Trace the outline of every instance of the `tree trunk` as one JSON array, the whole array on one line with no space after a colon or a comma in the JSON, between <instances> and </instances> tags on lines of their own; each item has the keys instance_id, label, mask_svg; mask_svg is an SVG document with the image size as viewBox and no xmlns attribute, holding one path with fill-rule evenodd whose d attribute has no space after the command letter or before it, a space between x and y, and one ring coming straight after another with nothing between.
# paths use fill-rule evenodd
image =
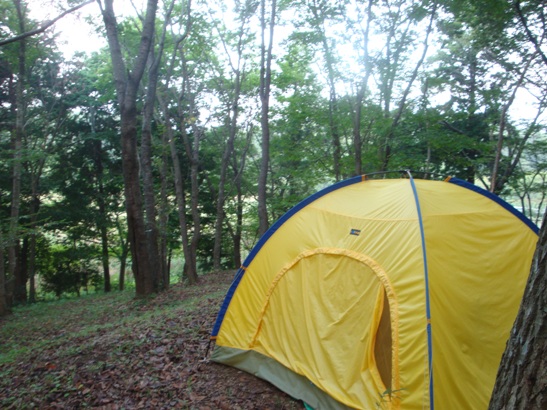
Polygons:
<instances>
[{"instance_id":1,"label":"tree trunk","mask_svg":"<svg viewBox=\"0 0 547 410\"><path fill-rule=\"evenodd\" d=\"M438 3L434 1L432 8L429 22L424 39L422 53L420 58L416 64L400 100L398 106L397 111L385 136L380 152L380 171L388 171L392 147L392 141L397 127L402 118L403 113L406 107L406 102L412 88L412 86L426 57L429 46L429 38L434 26L435 19ZM396 73L392 72L393 76L388 79L387 85L385 116L390 116L389 104L393 90L393 86ZM397 49L394 54L394 63L396 66L399 59L401 50ZM407 32L403 35L406 36Z\"/></svg>"},{"instance_id":2,"label":"tree trunk","mask_svg":"<svg viewBox=\"0 0 547 410\"><path fill-rule=\"evenodd\" d=\"M28 263L29 245L29 241L28 237L24 237L22 241L22 246L17 246L17 268L13 280L13 301L18 304L22 303L23 304L27 302L27 291L26 286L28 279Z\"/></svg>"},{"instance_id":3,"label":"tree trunk","mask_svg":"<svg viewBox=\"0 0 547 410\"><path fill-rule=\"evenodd\" d=\"M93 142L93 151L92 155L94 163L94 170L98 193L97 202L99 213L96 223L101 239L101 258L103 270L104 286L103 288L105 292L111 292L110 272L107 225L108 217L106 208L104 187L103 180L103 170L102 155L103 157L102 141L98 139L95 133L93 108L92 107L91 129L96 138Z\"/></svg>"},{"instance_id":4,"label":"tree trunk","mask_svg":"<svg viewBox=\"0 0 547 410\"><path fill-rule=\"evenodd\" d=\"M261 148L262 151L258 184L258 199L259 237L265 233L269 226L267 208L267 181L269 166L270 133L269 124L269 103L271 83L271 71L273 40L276 14L276 0L271 0L271 9L269 25L269 43L267 49L265 36L266 26L266 0L261 0L261 58L260 81L261 117L261 127L262 131Z\"/></svg>"},{"instance_id":5,"label":"tree trunk","mask_svg":"<svg viewBox=\"0 0 547 410\"><path fill-rule=\"evenodd\" d=\"M179 227L180 228L182 244L185 261L191 258L188 233L188 224L186 214L186 200L184 190L184 181L180 165L179 158L175 144L174 134L170 123L171 121L168 112L168 108L165 104L163 108L164 112L165 128L166 136L168 140L173 168L175 192L178 213Z\"/></svg>"},{"instance_id":6,"label":"tree trunk","mask_svg":"<svg viewBox=\"0 0 547 410\"><path fill-rule=\"evenodd\" d=\"M227 111L226 126L228 130L228 136L222 157L216 207L215 234L215 239L213 251L213 268L218 271L221 267L222 241L224 220L225 213L224 208L226 197L226 182L228 170L234 149L234 143L238 129L239 105L242 81L245 74L241 72L244 48L244 35L246 32L246 27L252 15L246 7L240 11L240 25L237 34L237 55L236 64L233 64L230 58L230 65L233 75L233 89L228 90L230 97L228 101L229 106ZM220 37L225 50L228 50L228 46L224 37Z\"/></svg>"},{"instance_id":7,"label":"tree trunk","mask_svg":"<svg viewBox=\"0 0 547 410\"><path fill-rule=\"evenodd\" d=\"M162 261L159 256L159 235L156 220L157 219L152 160L152 123L156 92L159 63L161 59L161 55L154 58L151 52L152 62L149 70L147 91L145 100L143 120L141 140L141 166L143 185L145 211L146 219L145 217L146 230L148 238L148 250L150 257L151 270L153 285L155 291L163 287L163 284L160 285L160 273L162 270Z\"/></svg>"},{"instance_id":8,"label":"tree trunk","mask_svg":"<svg viewBox=\"0 0 547 410\"><path fill-rule=\"evenodd\" d=\"M121 244L122 252L119 259L120 261L119 276L119 280L118 287L119 291L123 291L125 286L125 276L127 263L127 259L129 252L129 245L128 247L129 238L127 236L126 240L120 240Z\"/></svg>"},{"instance_id":9,"label":"tree trunk","mask_svg":"<svg viewBox=\"0 0 547 410\"><path fill-rule=\"evenodd\" d=\"M547 211L544 217L540 236L532 264L531 271L518 314L510 334L506 349L502 357L489 407L490 410L510 410L547 409L547 255Z\"/></svg>"},{"instance_id":10,"label":"tree trunk","mask_svg":"<svg viewBox=\"0 0 547 410\"><path fill-rule=\"evenodd\" d=\"M217 213L215 223L215 239L213 253L213 263L214 269L219 270L221 266L222 238L222 231L224 219L225 189L228 168L230 159L234 149L234 143L238 127L237 123L239 108L239 102L241 86L241 75L238 64L235 74L235 87L233 99L230 104L232 113L229 119L228 132L228 137L224 151L222 156L218 191L216 209ZM241 59L242 50L239 50L239 58Z\"/></svg>"},{"instance_id":11,"label":"tree trunk","mask_svg":"<svg viewBox=\"0 0 547 410\"><path fill-rule=\"evenodd\" d=\"M154 275L152 270L149 240L144 219L139 170L137 142L137 95L154 36L157 0L148 0L146 14L143 24L139 52L134 61L132 71L127 70L124 62L118 35L117 23L113 7L113 0L105 0L102 13L112 60L113 71L121 118L121 137L122 165L124 181L125 204L126 208L129 240L132 258L132 269L135 280L137 296L145 296L155 292Z\"/></svg>"},{"instance_id":12,"label":"tree trunk","mask_svg":"<svg viewBox=\"0 0 547 410\"><path fill-rule=\"evenodd\" d=\"M170 213L168 190L169 160L167 135L165 131L162 136L162 145L163 145L161 166L160 169L161 181L158 224L159 242L159 257L162 262L160 274L160 284L162 290L166 290L170 287L169 268L169 263L168 240L168 231L169 211Z\"/></svg>"},{"instance_id":13,"label":"tree trunk","mask_svg":"<svg viewBox=\"0 0 547 410\"><path fill-rule=\"evenodd\" d=\"M2 231L0 229L0 317L7 315L10 312L10 308L8 304L7 296L6 291L6 276L4 254L3 239Z\"/></svg>"},{"instance_id":14,"label":"tree trunk","mask_svg":"<svg viewBox=\"0 0 547 410\"><path fill-rule=\"evenodd\" d=\"M511 94L506 103L503 105L500 116L500 120L498 128L498 137L495 152L495 157L492 169L491 178L490 192L498 194L501 192L509 175L505 177L499 175L501 158L504 145L505 133L507 118L507 113L514 101L518 90L521 87L534 56L532 55L522 70L521 74L515 85Z\"/></svg>"},{"instance_id":15,"label":"tree trunk","mask_svg":"<svg viewBox=\"0 0 547 410\"><path fill-rule=\"evenodd\" d=\"M336 77L334 56L332 49L329 44L325 28L325 12L324 8L326 5L323 1L319 5L316 0L308 6L313 16L317 31L321 39L325 61L325 65L327 76L327 81L329 88L329 126L333 148L333 173L336 181L342 180L341 163L341 144L340 133L338 123L338 102L335 84Z\"/></svg>"},{"instance_id":16,"label":"tree trunk","mask_svg":"<svg viewBox=\"0 0 547 410\"><path fill-rule=\"evenodd\" d=\"M22 153L22 144L24 132L25 112L24 90L25 86L26 70L26 40L22 39L18 44L19 45L18 56L18 67L16 91L15 112L15 125L12 135L13 160L12 171L12 181L11 204L7 241L8 267L5 288L6 303L10 306L12 296L9 290L12 286L9 282L14 281L17 271L18 257L17 252L21 195ZM25 30L26 6L19 0L14 0L19 22L19 32L24 34Z\"/></svg>"},{"instance_id":17,"label":"tree trunk","mask_svg":"<svg viewBox=\"0 0 547 410\"><path fill-rule=\"evenodd\" d=\"M369 78L372 72L372 65L370 60L369 47L369 38L370 28L373 17L372 10L373 0L369 0L367 7L367 22L363 34L363 48L364 56L363 60L365 73L357 91L354 114L353 125L354 164L354 175L360 175L363 173L362 164L362 142L361 127L362 105L366 91L367 91Z\"/></svg>"},{"instance_id":18,"label":"tree trunk","mask_svg":"<svg viewBox=\"0 0 547 410\"><path fill-rule=\"evenodd\" d=\"M197 251L201 235L201 216L199 208L199 195L200 191L199 182L200 148L201 139L203 135L203 130L197 123L198 110L196 109L195 94L191 87L191 83L187 65L187 57L185 53L184 48L180 47L182 68L182 92L179 97L178 109L179 119L181 125L181 138L184 145L187 158L189 162L190 170L190 210L192 218L192 226L193 230L185 256L184 276L188 279L189 284L195 284L199 281L197 269ZM187 130L188 125L192 130L192 138L191 140Z\"/></svg>"},{"instance_id":19,"label":"tree trunk","mask_svg":"<svg viewBox=\"0 0 547 410\"><path fill-rule=\"evenodd\" d=\"M232 159L232 167L234 175L234 182L236 189L237 196L236 209L236 227L232 230L233 254L233 267L239 267L242 265L241 242L242 241L243 221L244 200L245 196L243 191L242 182L242 178L249 149L252 143L253 135L253 124L250 123L247 130L246 144L239 161L235 156Z\"/></svg>"}]
</instances>

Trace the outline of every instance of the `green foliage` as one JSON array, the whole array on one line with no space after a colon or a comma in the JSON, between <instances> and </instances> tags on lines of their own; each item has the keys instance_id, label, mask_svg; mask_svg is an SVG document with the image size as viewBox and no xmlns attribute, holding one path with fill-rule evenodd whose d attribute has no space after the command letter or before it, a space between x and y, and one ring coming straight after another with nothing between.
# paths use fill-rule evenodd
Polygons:
<instances>
[{"instance_id":1,"label":"green foliage","mask_svg":"<svg viewBox=\"0 0 547 410\"><path fill-rule=\"evenodd\" d=\"M42 256L41 268L39 272L42 280L42 288L44 292L49 292L54 293L56 297L60 298L65 293L71 293L80 295L82 288L87 292L90 286L97 290L100 286L103 283L93 259L97 251L92 248L81 248L77 249L73 248L65 249L50 249L49 253Z\"/></svg>"},{"instance_id":2,"label":"green foliage","mask_svg":"<svg viewBox=\"0 0 547 410\"><path fill-rule=\"evenodd\" d=\"M385 148L389 145L388 169L412 169L436 174L456 176L488 187L494 165L502 114L526 65L531 61L517 94L536 98L526 111L545 108L547 70L516 13L515 3L504 0L452 0L439 3L426 57L403 105L401 100L422 48L432 3L397 0L392 2L344 1L278 1L278 17L274 33L274 60L270 101L270 157L267 194L270 223L320 187L355 174L355 115L360 108L361 169L367 174L383 167ZM234 254L240 244L244 254L257 242L256 196L260 154L260 58L259 1L193 2L188 16L188 1L176 3L167 22L168 3L161 4L157 17L155 55L166 23L164 51L160 65L158 95L167 108L170 118L165 119L163 110L156 109L152 126L154 189L168 207L160 211L170 215L162 233L167 239L167 253L180 251L181 237L169 150L162 139L168 127L172 129L182 172L189 237L195 231L191 221L190 171L194 163L181 139L185 131L191 144L200 136L197 156L201 240L198 246L198 262L203 269L211 268L222 158L236 112L234 148L226 176L221 267L233 267ZM11 210L14 123L16 118L15 94L18 80L24 81L25 119L19 241L33 233L48 239L54 248L81 249L101 242L100 234L105 228L109 247L122 259L126 243L118 103L113 82L111 57L108 49L79 53L70 61L60 54L51 31L26 39L26 78L17 78L19 43L0 47L0 228L5 231ZM516 101L506 116L498 169L502 179L495 191L509 197L536 220L545 206L545 136L542 118L519 120ZM68 284L80 269L79 255L55 262L46 254L37 260L39 270L48 271L53 283ZM141 19L131 16L119 20L119 36L128 67L138 53ZM523 16L534 36L544 39L543 4L540 0L520 2ZM12 1L0 0L0 38L17 35L20 27ZM371 71L359 108L356 104L366 71ZM136 107L141 113L148 84L145 79ZM241 95L235 105L236 82L241 79ZM41 23L25 17L27 30ZM339 158L335 158L335 140L340 140ZM335 160L340 160L339 175L334 175ZM83 259L99 261L98 252ZM101 23L95 22L97 35L102 35ZM371 21L367 21L367 5L371 5ZM370 23L369 37L365 40L366 26ZM56 289L62 293L77 286Z\"/></svg>"}]
</instances>

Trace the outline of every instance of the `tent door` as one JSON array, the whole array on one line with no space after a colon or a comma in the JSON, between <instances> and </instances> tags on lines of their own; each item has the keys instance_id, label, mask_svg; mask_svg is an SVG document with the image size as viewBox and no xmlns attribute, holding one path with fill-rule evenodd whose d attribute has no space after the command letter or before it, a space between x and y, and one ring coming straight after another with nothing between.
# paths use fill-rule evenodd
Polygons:
<instances>
[{"instance_id":1,"label":"tent door","mask_svg":"<svg viewBox=\"0 0 547 410\"><path fill-rule=\"evenodd\" d=\"M351 406L376 406L386 393L395 390L393 365L398 359L392 355L392 341L397 333L396 315L390 314L396 307L393 291L384 271L376 262L366 256L346 250L329 248L306 251L284 267L274 280L268 292L251 346L275 359L293 371L308 378L316 385L340 401Z\"/></svg>"}]
</instances>

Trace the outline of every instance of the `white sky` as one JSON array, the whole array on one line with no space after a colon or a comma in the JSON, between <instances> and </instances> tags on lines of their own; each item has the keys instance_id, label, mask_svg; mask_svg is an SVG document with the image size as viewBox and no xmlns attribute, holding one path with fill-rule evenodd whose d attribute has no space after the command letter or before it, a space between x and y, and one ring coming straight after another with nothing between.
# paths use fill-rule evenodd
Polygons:
<instances>
[{"instance_id":1,"label":"white sky","mask_svg":"<svg viewBox=\"0 0 547 410\"><path fill-rule=\"evenodd\" d=\"M92 19L96 24L103 25L99 7L97 3L92 3L76 11L65 16L48 29L52 32L59 33L59 46L67 58L71 58L77 51L84 51L88 52L95 51L106 45L106 40L101 36L95 33L92 25L88 24L87 19ZM44 21L55 18L63 12L57 7L52 7L52 1L44 0L29 0L28 3L30 17L38 21ZM129 0L119 0L115 2L115 8L125 9L126 6L131 7ZM61 1L59 2L53 2L59 7L67 2ZM69 7L63 6L66 10Z\"/></svg>"}]
</instances>

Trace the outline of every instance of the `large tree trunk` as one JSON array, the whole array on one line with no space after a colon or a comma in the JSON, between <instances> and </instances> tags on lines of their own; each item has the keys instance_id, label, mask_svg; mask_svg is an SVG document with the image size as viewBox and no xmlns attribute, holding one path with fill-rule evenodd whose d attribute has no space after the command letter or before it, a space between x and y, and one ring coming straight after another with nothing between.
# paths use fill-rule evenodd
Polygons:
<instances>
[{"instance_id":1,"label":"large tree trunk","mask_svg":"<svg viewBox=\"0 0 547 410\"><path fill-rule=\"evenodd\" d=\"M146 223L148 238L151 268L155 290L165 290L168 286L164 281L164 272L167 260L161 257L160 246L160 235L157 222L156 202L153 175L152 128L152 123L153 119L160 65L162 61L167 25L170 20L170 16L174 6L174 2L171 3L164 18L164 23L157 53L153 52L155 48L151 47L147 91L145 100L142 130L141 157L144 196L146 215Z\"/></svg>"},{"instance_id":2,"label":"large tree trunk","mask_svg":"<svg viewBox=\"0 0 547 410\"><path fill-rule=\"evenodd\" d=\"M160 258L159 251L159 234L157 225L156 204L153 173L152 158L152 123L155 101L159 62L161 61L161 54L154 58L154 54L151 52L152 62L148 77L148 85L145 102L143 120L141 140L141 163L145 210L146 219L145 217L146 230L148 237L148 249L150 257L151 270L153 286L156 291L164 286L161 282L161 274L163 262Z\"/></svg>"},{"instance_id":3,"label":"large tree trunk","mask_svg":"<svg viewBox=\"0 0 547 410\"><path fill-rule=\"evenodd\" d=\"M112 61L115 82L121 118L121 143L124 184L125 202L127 217L129 239L132 258L132 269L135 280L137 296L149 295L155 291L153 270L152 272L150 249L143 212L143 203L140 182L137 140L137 95L154 37L155 19L157 4L157 0L148 0L146 14L143 24L139 52L134 61L132 71L127 70L124 61L118 36L117 23L113 7L113 0L105 0L102 10Z\"/></svg>"},{"instance_id":4,"label":"large tree trunk","mask_svg":"<svg viewBox=\"0 0 547 410\"><path fill-rule=\"evenodd\" d=\"M512 329L505 351L502 357L489 407L490 410L539 409L547 409L547 258L547 211L544 217L539 239L532 265L529 279L517 317Z\"/></svg>"}]
</instances>

